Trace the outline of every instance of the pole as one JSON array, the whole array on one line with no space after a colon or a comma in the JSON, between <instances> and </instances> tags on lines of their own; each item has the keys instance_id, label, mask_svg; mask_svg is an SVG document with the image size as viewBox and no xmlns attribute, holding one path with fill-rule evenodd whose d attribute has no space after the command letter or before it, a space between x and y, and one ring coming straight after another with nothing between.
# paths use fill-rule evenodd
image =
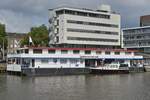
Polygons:
<instances>
[{"instance_id":1,"label":"pole","mask_svg":"<svg viewBox=\"0 0 150 100\"><path fill-rule=\"evenodd\" d=\"M5 50L4 45L4 37L3 39L3 60L5 60L5 51L4 48Z\"/></svg>"}]
</instances>

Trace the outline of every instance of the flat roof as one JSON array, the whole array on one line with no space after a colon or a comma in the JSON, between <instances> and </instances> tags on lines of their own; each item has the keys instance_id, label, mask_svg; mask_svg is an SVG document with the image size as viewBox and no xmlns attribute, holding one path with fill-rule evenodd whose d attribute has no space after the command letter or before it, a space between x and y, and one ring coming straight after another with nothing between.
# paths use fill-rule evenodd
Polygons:
<instances>
[{"instance_id":1,"label":"flat roof","mask_svg":"<svg viewBox=\"0 0 150 100\"><path fill-rule=\"evenodd\" d=\"M136 27L126 28L122 28L123 32L125 30L131 30L134 29L132 30L137 29L141 29L146 28L150 28L150 26L141 26L143 27L138 26L140 27Z\"/></svg>"},{"instance_id":2,"label":"flat roof","mask_svg":"<svg viewBox=\"0 0 150 100\"><path fill-rule=\"evenodd\" d=\"M73 7L63 6L61 7L60 7L49 9L49 11L53 11L54 10L55 11L65 9L71 10L80 11L92 13L103 14L109 14L107 15L111 14L115 14L119 15L120 14L113 11L109 12L104 12L100 10L96 10L84 8L79 8Z\"/></svg>"},{"instance_id":3,"label":"flat roof","mask_svg":"<svg viewBox=\"0 0 150 100\"><path fill-rule=\"evenodd\" d=\"M58 47L58 48L44 47L32 47L34 46L30 47L20 48L21 49L42 49L55 50L90 50L103 51L117 51L115 52L120 51L132 52L136 52L139 50L132 50L118 49L109 49L95 48L62 48Z\"/></svg>"}]
</instances>

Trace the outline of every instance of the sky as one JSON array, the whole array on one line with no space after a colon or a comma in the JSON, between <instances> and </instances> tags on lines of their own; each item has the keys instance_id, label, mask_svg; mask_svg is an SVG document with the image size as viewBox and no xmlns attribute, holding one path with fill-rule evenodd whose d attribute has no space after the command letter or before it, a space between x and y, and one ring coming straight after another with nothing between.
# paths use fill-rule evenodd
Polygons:
<instances>
[{"instance_id":1,"label":"sky","mask_svg":"<svg viewBox=\"0 0 150 100\"><path fill-rule=\"evenodd\" d=\"M2 23L6 25L6 31L9 32L13 32L22 33L29 32L31 27L38 26L42 24L49 25L48 21L49 15L48 9L53 8L59 7L64 5L69 6L83 8L97 9L97 5L98 6L102 4L106 4L111 5L113 11L120 13L121 17L121 24L122 28L133 27L139 26L139 19L141 15L149 15L150 13L150 8L149 3L150 5L150 0L0 0L0 23Z\"/></svg>"}]
</instances>

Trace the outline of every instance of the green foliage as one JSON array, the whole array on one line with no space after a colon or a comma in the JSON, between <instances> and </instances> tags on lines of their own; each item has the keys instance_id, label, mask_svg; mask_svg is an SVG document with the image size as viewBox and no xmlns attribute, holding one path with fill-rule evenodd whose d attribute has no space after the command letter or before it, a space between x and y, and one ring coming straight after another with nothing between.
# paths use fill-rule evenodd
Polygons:
<instances>
[{"instance_id":1,"label":"green foliage","mask_svg":"<svg viewBox=\"0 0 150 100\"><path fill-rule=\"evenodd\" d=\"M7 46L7 41L6 36L5 25L0 23L0 48L2 48L3 44L3 40L4 42L5 46L4 44L6 50Z\"/></svg>"},{"instance_id":2,"label":"green foliage","mask_svg":"<svg viewBox=\"0 0 150 100\"><path fill-rule=\"evenodd\" d=\"M29 45L29 37L31 36L33 43L34 46L48 46L48 40L49 42L48 38L49 40L48 34L48 30L46 26L44 25L42 25L38 27L32 27L30 31L26 37L21 41L21 46L25 45Z\"/></svg>"}]
</instances>

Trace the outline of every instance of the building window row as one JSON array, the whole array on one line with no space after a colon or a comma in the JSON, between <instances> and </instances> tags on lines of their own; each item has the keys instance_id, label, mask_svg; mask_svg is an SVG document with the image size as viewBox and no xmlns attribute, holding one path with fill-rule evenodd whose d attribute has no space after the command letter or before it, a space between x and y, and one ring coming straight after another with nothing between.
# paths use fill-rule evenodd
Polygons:
<instances>
[{"instance_id":1,"label":"building window row","mask_svg":"<svg viewBox=\"0 0 150 100\"><path fill-rule=\"evenodd\" d=\"M75 37L67 37L67 40L71 40L84 41L90 41L103 42L118 42L118 40L116 39L108 39L94 38L89 38Z\"/></svg>"},{"instance_id":2,"label":"building window row","mask_svg":"<svg viewBox=\"0 0 150 100\"><path fill-rule=\"evenodd\" d=\"M44 50L40 49L33 49L33 53L36 54L40 54L38 53L42 54L42 51ZM51 54L56 54L56 50L48 50L48 53ZM61 54L68 54L69 51L67 50L60 50L61 52ZM84 53L85 54L89 55L90 54L93 52L90 50L85 50ZM80 50L73 50L73 52L72 50L73 54L80 54ZM102 54L102 51L96 51L94 52L98 55ZM105 51L106 56L107 55L110 55L111 53L111 51ZM115 51L114 54L116 55L120 55L120 52L119 51ZM43 63L47 63L48 62L47 59L43 59L42 62ZM127 52L129 51L125 52L125 54L131 54L131 52ZM26 50L27 50L27 49L26 48Z\"/></svg>"},{"instance_id":3,"label":"building window row","mask_svg":"<svg viewBox=\"0 0 150 100\"><path fill-rule=\"evenodd\" d=\"M88 12L86 12L76 11L63 9L63 10L56 11L56 13L57 15L64 14L76 15L81 16L92 17L99 18L110 19L110 15L104 14L99 14Z\"/></svg>"},{"instance_id":4,"label":"building window row","mask_svg":"<svg viewBox=\"0 0 150 100\"><path fill-rule=\"evenodd\" d=\"M130 34L137 34L150 33L150 27L146 28L135 29L123 30L123 33L126 33L123 35Z\"/></svg>"},{"instance_id":5,"label":"building window row","mask_svg":"<svg viewBox=\"0 0 150 100\"><path fill-rule=\"evenodd\" d=\"M75 29L69 28L66 30L69 32L78 32L85 33L89 33L102 34L114 35L118 35L118 32L111 32L105 31L91 30L79 29Z\"/></svg>"},{"instance_id":6,"label":"building window row","mask_svg":"<svg viewBox=\"0 0 150 100\"><path fill-rule=\"evenodd\" d=\"M88 22L82 21L68 20L67 19L67 23L77 24L86 25L97 26L110 27L118 28L118 25L111 24L101 23Z\"/></svg>"}]
</instances>

